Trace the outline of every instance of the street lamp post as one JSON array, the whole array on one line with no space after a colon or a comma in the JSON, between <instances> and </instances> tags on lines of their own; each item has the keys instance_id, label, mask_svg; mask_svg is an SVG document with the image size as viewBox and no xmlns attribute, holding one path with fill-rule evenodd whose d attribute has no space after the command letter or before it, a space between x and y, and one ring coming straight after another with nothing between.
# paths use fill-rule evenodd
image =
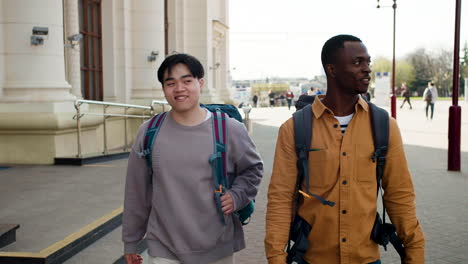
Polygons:
<instances>
[{"instance_id":1,"label":"street lamp post","mask_svg":"<svg viewBox=\"0 0 468 264\"><path fill-rule=\"evenodd\" d=\"M393 50L392 69L391 90L392 90L391 101L391 113L392 117L396 119L396 96L395 85L396 65L395 57L396 29L396 9L397 7L396 0L393 0L393 6L392 4L393 12ZM377 0L378 3L377 8L380 8L380 0Z\"/></svg>"},{"instance_id":2,"label":"street lamp post","mask_svg":"<svg viewBox=\"0 0 468 264\"><path fill-rule=\"evenodd\" d=\"M454 52L454 65L453 78L452 101L452 105L449 109L449 117L448 146L448 171L460 171L460 159L461 155L460 151L461 137L461 108L458 104L459 84L459 63L460 31L461 9L461 0L455 0L456 4L455 25ZM467 96L465 93L465 97Z\"/></svg>"}]
</instances>

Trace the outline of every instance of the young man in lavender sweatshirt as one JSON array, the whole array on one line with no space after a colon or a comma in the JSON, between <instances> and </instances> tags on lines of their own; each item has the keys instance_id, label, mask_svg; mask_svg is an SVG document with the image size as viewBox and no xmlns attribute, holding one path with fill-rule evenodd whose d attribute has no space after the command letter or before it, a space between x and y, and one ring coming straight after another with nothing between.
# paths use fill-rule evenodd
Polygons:
<instances>
[{"instance_id":1,"label":"young man in lavender sweatshirt","mask_svg":"<svg viewBox=\"0 0 468 264\"><path fill-rule=\"evenodd\" d=\"M142 154L145 134L149 122L145 122L139 129L129 158L126 182L122 233L126 261L130 264L141 263L142 259L136 252L137 243L146 235L151 264L168 263L234 263L233 253L245 248L244 236L239 217L233 213L242 208L255 198L263 171L263 162L247 132L243 124L232 118L227 119L228 140L227 145L227 176L231 187L221 198L221 205L225 220L223 225L216 205L212 172L212 168L208 160L214 151L213 140L212 113L201 107L199 100L201 92L204 87L204 73L203 66L195 57L185 54L177 54L167 57L158 70L158 79L162 84L165 97L172 108L165 118L153 145L152 154L152 180L149 172L145 158Z\"/></svg>"}]
</instances>

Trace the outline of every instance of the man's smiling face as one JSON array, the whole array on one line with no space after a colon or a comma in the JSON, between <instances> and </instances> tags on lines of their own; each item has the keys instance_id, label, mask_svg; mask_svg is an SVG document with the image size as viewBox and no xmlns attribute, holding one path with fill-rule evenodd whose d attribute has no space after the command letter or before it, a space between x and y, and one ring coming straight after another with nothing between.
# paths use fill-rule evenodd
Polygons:
<instances>
[{"instance_id":1,"label":"man's smiling face","mask_svg":"<svg viewBox=\"0 0 468 264\"><path fill-rule=\"evenodd\" d=\"M344 47L337 52L335 65L337 82L342 92L355 94L359 94L367 92L370 81L370 64L371 60L366 48L363 43L355 41L348 41L344 43Z\"/></svg>"},{"instance_id":2,"label":"man's smiling face","mask_svg":"<svg viewBox=\"0 0 468 264\"><path fill-rule=\"evenodd\" d=\"M163 79L163 89L166 99L171 106L173 111L182 113L196 109L199 105L199 98L204 85L204 79L196 79L185 64L180 63L172 67L171 71L166 70Z\"/></svg>"}]
</instances>

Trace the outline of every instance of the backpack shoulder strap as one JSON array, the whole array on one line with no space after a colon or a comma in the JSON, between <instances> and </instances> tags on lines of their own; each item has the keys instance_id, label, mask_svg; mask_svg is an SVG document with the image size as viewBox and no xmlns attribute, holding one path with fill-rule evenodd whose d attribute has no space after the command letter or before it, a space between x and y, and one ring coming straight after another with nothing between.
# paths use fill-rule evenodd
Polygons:
<instances>
[{"instance_id":1,"label":"backpack shoulder strap","mask_svg":"<svg viewBox=\"0 0 468 264\"><path fill-rule=\"evenodd\" d=\"M155 139L164 120L167 114L167 112L163 112L153 117L152 118L149 123L148 127L145 134L143 146L143 154L146 160L150 177L150 183L152 180L152 150Z\"/></svg>"},{"instance_id":2,"label":"backpack shoulder strap","mask_svg":"<svg viewBox=\"0 0 468 264\"><path fill-rule=\"evenodd\" d=\"M335 203L327 200L320 196L313 194L309 193L309 168L308 164L310 147L312 142L313 123L312 108L311 104L309 104L294 113L293 112L295 147L298 160L297 162L298 174L296 182L296 194L301 188L302 182L304 182L306 190L306 194L314 197L320 201L323 205L334 206Z\"/></svg>"},{"instance_id":3,"label":"backpack shoulder strap","mask_svg":"<svg viewBox=\"0 0 468 264\"><path fill-rule=\"evenodd\" d=\"M300 167L303 172L298 174L296 186L297 189L300 190L302 182L305 180L306 193L309 193L309 181L308 162L309 150L311 145L312 137L312 128L313 122L311 105L309 104L303 108L293 113L295 147L298 160Z\"/></svg>"},{"instance_id":4,"label":"backpack shoulder strap","mask_svg":"<svg viewBox=\"0 0 468 264\"><path fill-rule=\"evenodd\" d=\"M385 164L386 160L385 157L387 153L388 148L389 134L389 116L387 112L382 108L378 107L374 104L369 102L371 121L372 131L374 146L374 152L372 157L372 161L377 163L376 175L377 179L377 188L380 189Z\"/></svg>"},{"instance_id":5,"label":"backpack shoulder strap","mask_svg":"<svg viewBox=\"0 0 468 264\"><path fill-rule=\"evenodd\" d=\"M209 161L212 167L212 174L215 190L216 203L220 217L222 223L225 224L224 213L223 215L221 204L221 196L225 193L227 186L226 156L227 150L227 114L217 109L211 113L213 114L212 120L213 128L214 154L210 155Z\"/></svg>"}]
</instances>

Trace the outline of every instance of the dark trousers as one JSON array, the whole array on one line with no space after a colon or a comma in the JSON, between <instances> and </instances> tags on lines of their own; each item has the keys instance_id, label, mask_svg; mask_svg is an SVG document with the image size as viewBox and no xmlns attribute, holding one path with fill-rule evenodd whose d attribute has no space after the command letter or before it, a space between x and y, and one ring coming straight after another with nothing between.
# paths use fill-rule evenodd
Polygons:
<instances>
[{"instance_id":1,"label":"dark trousers","mask_svg":"<svg viewBox=\"0 0 468 264\"><path fill-rule=\"evenodd\" d=\"M402 108L406 101L407 103L408 101L409 106L410 104L410 109L412 109L412 106L410 101L410 97L405 97L405 98L401 106L399 107Z\"/></svg>"},{"instance_id":2,"label":"dark trousers","mask_svg":"<svg viewBox=\"0 0 468 264\"><path fill-rule=\"evenodd\" d=\"M292 99L287 99L288 109L289 110L291 106L292 102Z\"/></svg>"},{"instance_id":3,"label":"dark trousers","mask_svg":"<svg viewBox=\"0 0 468 264\"><path fill-rule=\"evenodd\" d=\"M433 119L434 109L434 103L426 102L426 109L425 107L426 113L426 119L428 116L428 109L430 106L431 110L431 114L430 118Z\"/></svg>"}]
</instances>

